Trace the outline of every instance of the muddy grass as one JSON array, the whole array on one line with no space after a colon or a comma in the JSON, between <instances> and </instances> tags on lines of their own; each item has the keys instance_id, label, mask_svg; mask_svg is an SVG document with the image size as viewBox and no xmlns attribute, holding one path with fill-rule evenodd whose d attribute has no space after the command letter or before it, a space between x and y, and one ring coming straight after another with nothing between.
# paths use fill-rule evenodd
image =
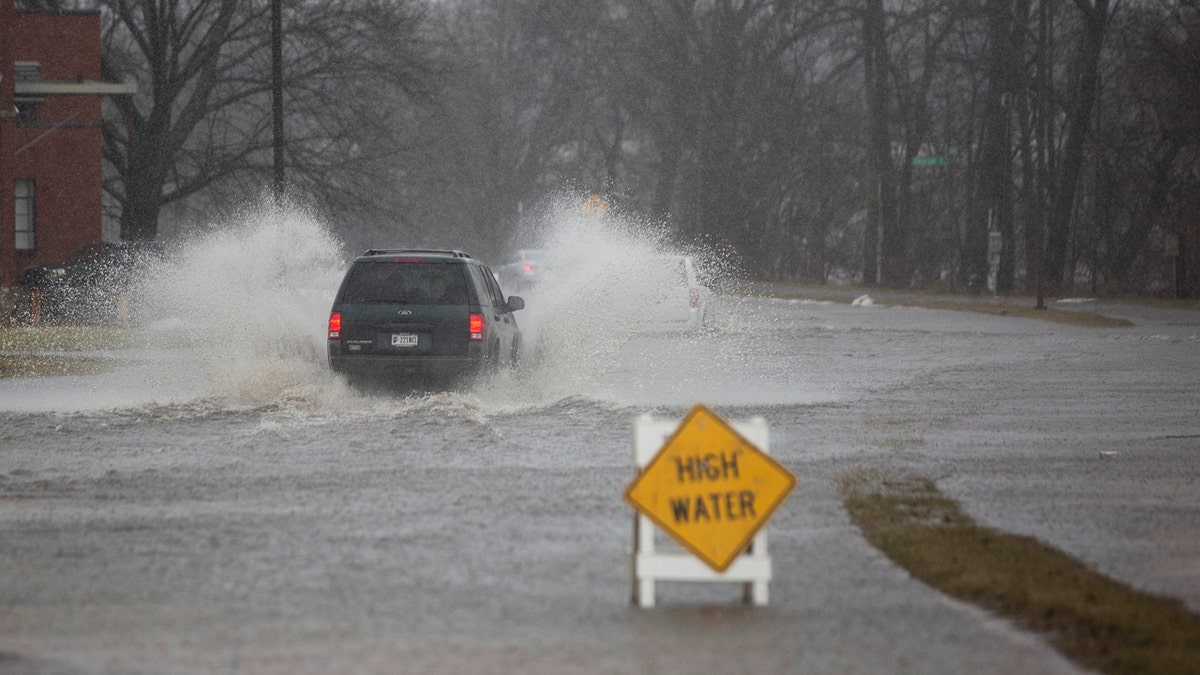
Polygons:
<instances>
[{"instance_id":1,"label":"muddy grass","mask_svg":"<svg viewBox=\"0 0 1200 675\"><path fill-rule=\"evenodd\" d=\"M1068 556L1032 538L1005 533L978 525L952 500L941 494L930 479L861 468L837 479L848 512L869 542L921 581L953 597L976 604L1044 635L1056 649L1082 666L1108 673L1200 673L1200 618L1192 614L1176 599L1142 593L1093 571Z\"/></svg>"}]
</instances>

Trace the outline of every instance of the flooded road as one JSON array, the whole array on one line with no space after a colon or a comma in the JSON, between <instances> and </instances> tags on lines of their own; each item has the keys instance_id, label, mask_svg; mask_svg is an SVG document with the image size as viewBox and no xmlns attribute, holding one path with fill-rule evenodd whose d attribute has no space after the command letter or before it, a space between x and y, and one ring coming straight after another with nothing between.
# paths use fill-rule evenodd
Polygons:
<instances>
[{"instance_id":1,"label":"flooded road","mask_svg":"<svg viewBox=\"0 0 1200 675\"><path fill-rule=\"evenodd\" d=\"M1070 672L1074 670L1038 639L934 593L891 564L861 539L839 504L832 479L855 466L891 466L928 475L984 524L1034 535L1139 588L1173 595L1200 610L1200 343L1197 316L1140 310L1133 329L1088 329L932 310L722 297L712 332L696 335L643 333L623 343L606 368L573 383L537 368L462 392L369 397L320 375L276 386L272 402L257 401L265 374L248 374L244 387L223 397L207 396L196 372L175 380L160 402L130 402L104 388L187 360L171 350L142 354L144 365L99 376L0 383L0 617L0 663L33 672L769 672ZM769 608L743 608L738 587L662 583L657 610L630 607L631 512L619 497L632 475L630 440L636 414L678 417L699 401L734 419L763 414L771 426L773 454L799 477L799 486L769 525L775 572ZM26 404L81 390L120 403L103 409L62 405L32 412Z\"/></svg>"},{"instance_id":2,"label":"flooded road","mask_svg":"<svg viewBox=\"0 0 1200 675\"><path fill-rule=\"evenodd\" d=\"M523 321L533 346L524 368L462 391L370 396L330 377L321 354L323 315L341 264L318 246L287 261L255 261L257 295L275 298L271 312L252 313L236 285L186 299L187 282L170 300L183 310L146 325L158 347L121 353L122 367L101 375L0 381L0 671L42 673L286 673L367 672L452 673L1077 672L1040 639L928 589L872 549L849 522L832 481L855 467L892 467L928 476L983 524L1036 537L1139 589L1171 595L1200 610L1200 319L1195 313L1110 306L1087 307L1134 320L1133 328L1093 329L945 311L719 295L706 332L681 334L608 322L562 321L553 297L533 298ZM769 525L774 572L768 608L744 607L738 586L661 583L657 609L640 610L629 604L633 513L620 498L633 473L630 444L636 415L678 419L698 402L729 418L766 417L773 453L800 481ZM214 242L211 257L192 255L195 278L213 277L213 260L227 266L228 243Z\"/></svg>"}]
</instances>

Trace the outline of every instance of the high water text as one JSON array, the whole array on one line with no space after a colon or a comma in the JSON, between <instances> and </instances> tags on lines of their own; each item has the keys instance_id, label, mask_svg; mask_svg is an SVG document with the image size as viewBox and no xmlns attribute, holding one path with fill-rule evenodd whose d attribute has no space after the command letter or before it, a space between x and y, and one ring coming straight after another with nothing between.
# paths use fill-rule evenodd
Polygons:
<instances>
[{"instance_id":1,"label":"high water text","mask_svg":"<svg viewBox=\"0 0 1200 675\"><path fill-rule=\"evenodd\" d=\"M755 509L755 493L750 490L717 490L669 498L672 515L676 524L682 524L753 518L757 516ZM684 484L720 483L740 478L738 459L743 451L739 449L732 452L711 453L672 457L677 483Z\"/></svg>"}]
</instances>

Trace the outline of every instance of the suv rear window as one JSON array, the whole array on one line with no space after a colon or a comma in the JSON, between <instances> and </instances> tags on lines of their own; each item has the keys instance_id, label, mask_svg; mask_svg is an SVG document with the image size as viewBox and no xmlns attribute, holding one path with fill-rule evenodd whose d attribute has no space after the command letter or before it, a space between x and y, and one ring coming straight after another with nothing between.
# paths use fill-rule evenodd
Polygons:
<instances>
[{"instance_id":1,"label":"suv rear window","mask_svg":"<svg viewBox=\"0 0 1200 675\"><path fill-rule=\"evenodd\" d=\"M427 305L469 304L463 264L455 263L370 261L360 261L353 266L346 284L342 302L348 304L373 303Z\"/></svg>"}]
</instances>

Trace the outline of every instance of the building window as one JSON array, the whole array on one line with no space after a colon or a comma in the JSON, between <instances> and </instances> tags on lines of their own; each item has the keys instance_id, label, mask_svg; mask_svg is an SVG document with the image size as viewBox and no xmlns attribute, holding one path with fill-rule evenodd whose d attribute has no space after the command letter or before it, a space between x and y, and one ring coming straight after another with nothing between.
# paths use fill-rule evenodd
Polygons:
<instances>
[{"instance_id":1,"label":"building window","mask_svg":"<svg viewBox=\"0 0 1200 675\"><path fill-rule=\"evenodd\" d=\"M35 183L31 180L17 180L14 185L15 225L15 250L34 250L35 246Z\"/></svg>"},{"instance_id":2,"label":"building window","mask_svg":"<svg viewBox=\"0 0 1200 675\"><path fill-rule=\"evenodd\" d=\"M44 81L41 64L35 61L15 61L13 65L14 69L14 79L17 84L15 89L16 93L14 100L18 124L23 125L34 125L37 121L37 112L38 104L43 101L45 97L21 93L21 85L25 83L36 83Z\"/></svg>"}]
</instances>

